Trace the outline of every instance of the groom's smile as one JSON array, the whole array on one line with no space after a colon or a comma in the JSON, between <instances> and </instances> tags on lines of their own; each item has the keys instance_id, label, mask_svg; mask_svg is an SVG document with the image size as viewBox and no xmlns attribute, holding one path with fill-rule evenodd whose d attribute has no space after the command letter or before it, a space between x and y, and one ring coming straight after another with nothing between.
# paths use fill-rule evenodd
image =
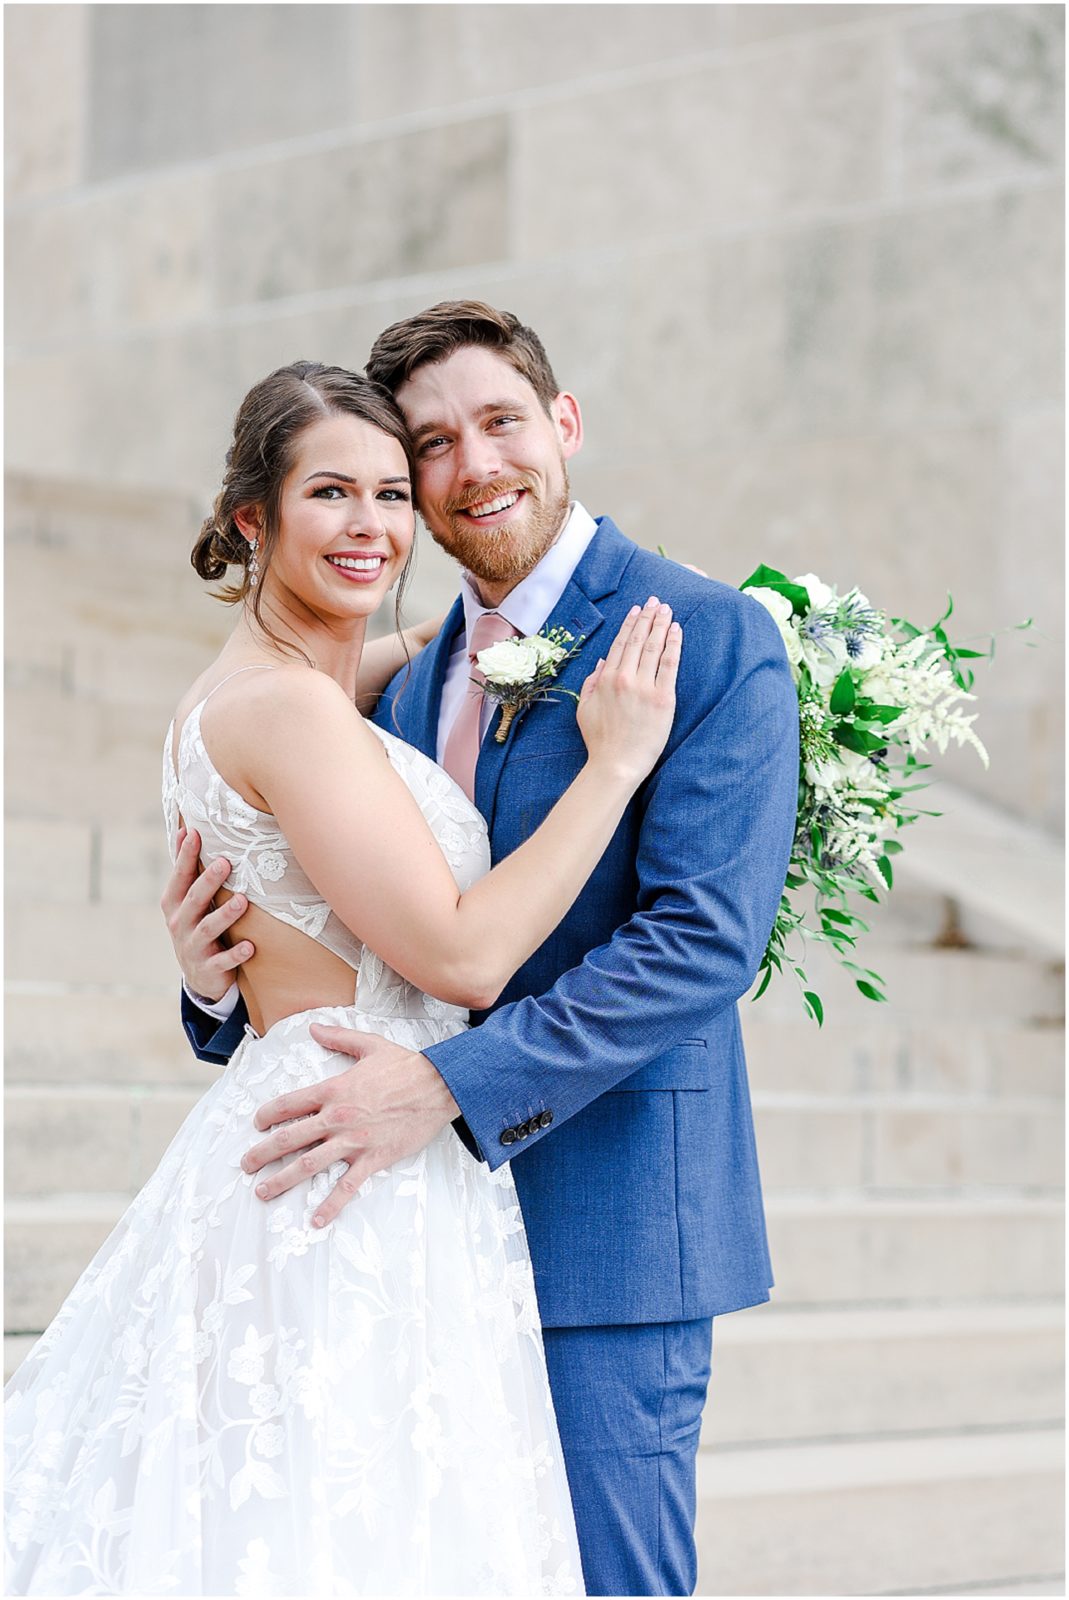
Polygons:
<instances>
[{"instance_id":1,"label":"groom's smile","mask_svg":"<svg viewBox=\"0 0 1069 1600\"><path fill-rule=\"evenodd\" d=\"M413 433L417 465L417 493L420 512L434 539L479 581L487 603L495 603L534 567L559 535L568 516L570 492L565 460L578 450L583 433L577 404L571 395L560 393L546 410L531 384L497 352L475 345L462 348L441 361L424 363L399 389L396 396Z\"/></svg>"}]
</instances>

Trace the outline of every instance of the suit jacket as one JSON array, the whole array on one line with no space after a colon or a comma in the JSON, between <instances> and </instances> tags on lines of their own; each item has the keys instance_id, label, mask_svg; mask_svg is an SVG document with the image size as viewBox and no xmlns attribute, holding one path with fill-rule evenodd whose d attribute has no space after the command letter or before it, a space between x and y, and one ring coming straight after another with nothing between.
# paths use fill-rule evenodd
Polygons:
<instances>
[{"instance_id":1,"label":"suit jacket","mask_svg":"<svg viewBox=\"0 0 1069 1600\"><path fill-rule=\"evenodd\" d=\"M684 635L674 728L660 761L631 804L587 884L557 929L514 976L490 1013L473 1013L473 1029L427 1050L464 1114L457 1132L493 1168L511 1159L528 1236L544 1326L621 1324L707 1317L766 1300L772 1281L737 1001L751 987L782 892L794 832L798 777L797 697L779 631L765 608L748 596L638 548L604 517L549 621L585 641L557 681L576 691L609 645L629 607L652 593L671 603ZM562 695L521 712L503 746L487 734L476 769L475 801L488 823L493 860L500 860L531 835L586 759L572 700ZM436 640L388 687L375 718L434 758L442 680L464 612L458 599ZM222 1030L187 1006L187 1029L198 1053L217 1059L236 1047L245 1020L242 1007Z\"/></svg>"}]
</instances>

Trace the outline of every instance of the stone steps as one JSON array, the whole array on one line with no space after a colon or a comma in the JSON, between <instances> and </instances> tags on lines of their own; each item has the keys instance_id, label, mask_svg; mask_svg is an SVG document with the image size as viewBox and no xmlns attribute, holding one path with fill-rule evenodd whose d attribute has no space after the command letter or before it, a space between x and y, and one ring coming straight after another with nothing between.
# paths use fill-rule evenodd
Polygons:
<instances>
[{"instance_id":1,"label":"stone steps","mask_svg":"<svg viewBox=\"0 0 1069 1600\"><path fill-rule=\"evenodd\" d=\"M39 1333L45 1328L88 1263L118 1221L129 1202L128 1194L78 1194L54 1193L44 1198L9 1201L5 1208L5 1332L18 1334ZM57 1178L62 1171L62 1163L57 1160Z\"/></svg>"},{"instance_id":2,"label":"stone steps","mask_svg":"<svg viewBox=\"0 0 1069 1600\"><path fill-rule=\"evenodd\" d=\"M698 1593L713 1595L850 1595L961 1591L972 1584L1000 1594L999 1576L1012 1580L1060 1573L1063 1563L1064 1482L1061 1432L1055 1429L1019 1429L957 1436L805 1445L790 1450L757 1448L698 1452Z\"/></svg>"},{"instance_id":3,"label":"stone steps","mask_svg":"<svg viewBox=\"0 0 1069 1600\"><path fill-rule=\"evenodd\" d=\"M1018 1428L1058 1422L1064 1411L1064 1309L1058 1300L996 1305L786 1310L774 1303L717 1319L714 1328L713 1378L701 1436L704 1449L997 1427Z\"/></svg>"},{"instance_id":4,"label":"stone steps","mask_svg":"<svg viewBox=\"0 0 1069 1600\"><path fill-rule=\"evenodd\" d=\"M207 1087L218 1075L219 1069L196 1060L179 1023L179 980L172 969L164 987L147 993L134 993L129 985L114 981L110 986L62 988L59 984L40 982L11 987L6 999L6 1083L9 1091L19 1086L46 1084L84 1087L114 1085Z\"/></svg>"},{"instance_id":5,"label":"stone steps","mask_svg":"<svg viewBox=\"0 0 1069 1600\"><path fill-rule=\"evenodd\" d=\"M952 1193L967 1185L976 1195L1004 1190L1028 1194L1055 1193L1063 1182L1063 1141L1057 1101L1018 1097L996 1103L952 1097L916 1097L913 1103L891 1096L814 1097L756 1094L755 1121L765 1194L782 1190L807 1193L820 1187L887 1195ZM136 1188L147 1179L181 1120L193 1106L198 1092L142 1084L46 1083L41 1069L36 1083L10 1082L6 1096L7 1188L11 1196L47 1193L55 1178L39 1161L40 1148L68 1151L64 1182L76 1190Z\"/></svg>"},{"instance_id":6,"label":"stone steps","mask_svg":"<svg viewBox=\"0 0 1069 1600\"><path fill-rule=\"evenodd\" d=\"M1060 1200L959 1195L952 1198L866 1199L851 1195L788 1196L772 1193L766 1203L770 1247L776 1275L775 1300L781 1306L852 1306L888 1304L932 1304L1039 1299L1061 1292L1064 1271L1063 1208Z\"/></svg>"},{"instance_id":7,"label":"stone steps","mask_svg":"<svg viewBox=\"0 0 1069 1600\"><path fill-rule=\"evenodd\" d=\"M1064 1185L1064 1144L1059 1102L1048 1098L1015 1096L993 1101L979 1097L919 1095L808 1096L754 1092L755 1128L765 1193L783 1189L809 1193L821 1189L860 1190L866 1193L956 1192L964 1187L975 1193L1002 1188L1037 1193L1057 1191Z\"/></svg>"},{"instance_id":8,"label":"stone steps","mask_svg":"<svg viewBox=\"0 0 1069 1600\"><path fill-rule=\"evenodd\" d=\"M788 1311L770 1305L716 1321L713 1375L702 1431L702 1449L731 1451L759 1445L783 1447L837 1440L944 1433L956 1430L1017 1429L1056 1424L1062 1416L1064 1393L1064 1314L1059 1302L1043 1301L1024 1305ZM5 1379L32 1348L37 1335L10 1335L5 1341Z\"/></svg>"},{"instance_id":9,"label":"stone steps","mask_svg":"<svg viewBox=\"0 0 1069 1600\"><path fill-rule=\"evenodd\" d=\"M1064 1263L1062 1208L1055 1200L974 1198L898 1200L824 1197L798 1199L772 1194L767 1202L770 1242L777 1278L774 1302L783 1308L958 1304L1042 1299L1060 1292ZM128 1194L54 1194L39 1198L13 1197L6 1214L7 1296L5 1327L9 1332L41 1331L128 1202Z\"/></svg>"},{"instance_id":10,"label":"stone steps","mask_svg":"<svg viewBox=\"0 0 1069 1600\"><path fill-rule=\"evenodd\" d=\"M832 1019L820 1030L805 1020L763 1017L759 1005L742 1005L741 1014L750 1082L754 1092L802 1092L831 1095L864 1092L986 1095L994 1101L1005 1095L1063 1096L1065 1087L1065 1040L1062 1025L1038 1026L995 1019L977 1021L903 1018L899 1009L871 1007L868 1019L847 1022Z\"/></svg>"},{"instance_id":11,"label":"stone steps","mask_svg":"<svg viewBox=\"0 0 1069 1600\"><path fill-rule=\"evenodd\" d=\"M907 1013L915 1024L958 1022L974 1025L983 1022L1040 1024L1064 1021L1064 974L1060 963L1052 959L991 949L951 948L891 943L877 935L875 920L873 933L865 937L857 955L859 964L880 973L890 1005L871 1002L858 992L851 978L824 949L812 949L804 962L810 985L821 995L829 1024L867 1024L875 1031L882 1026L879 1013ZM760 1001L740 1003L748 1023L805 1022L798 987L789 975L772 984ZM798 1032L796 1051L808 1049L819 1054L824 1031L809 1023L807 1032Z\"/></svg>"},{"instance_id":12,"label":"stone steps","mask_svg":"<svg viewBox=\"0 0 1069 1600\"><path fill-rule=\"evenodd\" d=\"M42 1151L62 1153L64 1185L83 1193L114 1192L133 1194L148 1180L185 1117L201 1095L199 1090L144 1086L10 1086L5 1097L5 1165L7 1194L13 1198L49 1195L55 1191L55 1172L42 1157Z\"/></svg>"}]
</instances>

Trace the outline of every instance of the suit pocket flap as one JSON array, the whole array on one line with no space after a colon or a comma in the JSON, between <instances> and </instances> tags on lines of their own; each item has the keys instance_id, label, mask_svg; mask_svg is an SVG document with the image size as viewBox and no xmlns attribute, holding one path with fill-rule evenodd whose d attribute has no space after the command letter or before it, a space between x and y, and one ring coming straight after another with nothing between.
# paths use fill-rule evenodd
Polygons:
<instances>
[{"instance_id":1,"label":"suit pocket flap","mask_svg":"<svg viewBox=\"0 0 1069 1600\"><path fill-rule=\"evenodd\" d=\"M702 1040L690 1040L671 1048L627 1078L616 1084L611 1092L630 1092L654 1090L705 1090L711 1087L711 1073L710 1058L706 1042Z\"/></svg>"}]
</instances>

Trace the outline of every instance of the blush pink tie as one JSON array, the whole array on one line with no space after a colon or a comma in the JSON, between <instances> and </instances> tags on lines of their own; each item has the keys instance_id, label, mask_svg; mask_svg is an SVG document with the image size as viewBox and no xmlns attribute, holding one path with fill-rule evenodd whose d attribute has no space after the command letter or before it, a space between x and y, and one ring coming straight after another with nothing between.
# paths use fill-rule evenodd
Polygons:
<instances>
[{"instance_id":1,"label":"blush pink tie","mask_svg":"<svg viewBox=\"0 0 1069 1600\"><path fill-rule=\"evenodd\" d=\"M474 778L481 740L480 726L484 700L483 688L484 676L476 664L476 654L492 645L520 635L519 631L497 612L484 612L473 623L468 642L468 654L472 681L468 682L467 691L453 726L447 738L443 754L443 767L474 802Z\"/></svg>"}]
</instances>

